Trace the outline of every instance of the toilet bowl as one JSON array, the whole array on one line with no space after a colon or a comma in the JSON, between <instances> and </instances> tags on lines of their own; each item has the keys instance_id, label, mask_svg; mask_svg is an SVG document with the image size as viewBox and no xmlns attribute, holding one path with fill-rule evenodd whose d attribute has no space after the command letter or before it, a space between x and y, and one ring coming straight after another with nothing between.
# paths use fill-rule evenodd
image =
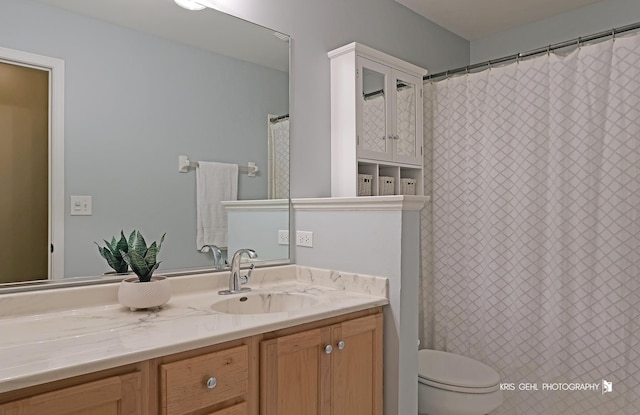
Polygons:
<instances>
[{"instance_id":1,"label":"toilet bowl","mask_svg":"<svg viewBox=\"0 0 640 415\"><path fill-rule=\"evenodd\" d=\"M418 407L420 415L484 415L500 406L503 400L502 392L499 385L500 381L498 373L490 367L482 363L464 356L446 352L431 350L419 350L419 363L418 390L419 398Z\"/></svg>"}]
</instances>

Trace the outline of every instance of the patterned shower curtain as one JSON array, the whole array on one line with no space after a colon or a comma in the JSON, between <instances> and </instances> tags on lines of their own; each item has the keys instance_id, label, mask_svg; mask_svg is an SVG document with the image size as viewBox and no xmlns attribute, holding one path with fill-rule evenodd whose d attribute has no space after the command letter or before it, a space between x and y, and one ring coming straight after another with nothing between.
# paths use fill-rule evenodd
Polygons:
<instances>
[{"instance_id":1,"label":"patterned shower curtain","mask_svg":"<svg viewBox=\"0 0 640 415\"><path fill-rule=\"evenodd\" d=\"M385 97L382 93L375 96L367 98L363 97L363 115L362 146L368 150L375 151L382 153L386 152L386 141L381 138L385 135L386 129L386 118Z\"/></svg>"},{"instance_id":2,"label":"patterned shower curtain","mask_svg":"<svg viewBox=\"0 0 640 415\"><path fill-rule=\"evenodd\" d=\"M269 120L275 116L269 115L268 124L268 149L269 153L268 166L268 195L269 199L289 199L289 119L283 119L273 122Z\"/></svg>"},{"instance_id":3,"label":"patterned shower curtain","mask_svg":"<svg viewBox=\"0 0 640 415\"><path fill-rule=\"evenodd\" d=\"M504 391L505 403L495 414L543 415L640 414L640 36L633 35L579 48L566 55L549 55L425 85L425 147L433 145L431 178L425 180L433 186L432 224L427 210L424 228L433 227L432 239L423 240L423 346L476 358L499 371L502 382L515 384L516 391ZM545 384L564 389L567 384L601 383L612 382L612 391L543 390ZM521 383L535 384L540 390L520 391Z\"/></svg>"}]
</instances>

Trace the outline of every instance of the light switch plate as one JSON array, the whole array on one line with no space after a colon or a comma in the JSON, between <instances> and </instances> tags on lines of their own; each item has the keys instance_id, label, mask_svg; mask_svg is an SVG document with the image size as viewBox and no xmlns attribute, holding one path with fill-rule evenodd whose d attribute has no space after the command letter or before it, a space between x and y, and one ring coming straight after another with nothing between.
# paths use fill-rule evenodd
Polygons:
<instances>
[{"instance_id":1,"label":"light switch plate","mask_svg":"<svg viewBox=\"0 0 640 415\"><path fill-rule=\"evenodd\" d=\"M70 207L70 215L73 216L79 215L83 216L92 215L92 196L71 196Z\"/></svg>"}]
</instances>

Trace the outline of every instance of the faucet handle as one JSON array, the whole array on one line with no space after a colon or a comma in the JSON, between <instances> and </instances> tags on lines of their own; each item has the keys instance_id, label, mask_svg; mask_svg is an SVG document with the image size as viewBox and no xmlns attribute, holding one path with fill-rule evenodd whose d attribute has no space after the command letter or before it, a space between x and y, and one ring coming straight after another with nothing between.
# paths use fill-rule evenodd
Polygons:
<instances>
[{"instance_id":1,"label":"faucet handle","mask_svg":"<svg viewBox=\"0 0 640 415\"><path fill-rule=\"evenodd\" d=\"M240 283L241 284L246 284L251 276L253 269L254 271L255 265L256 264L251 264L249 268L248 267L248 271L247 275L239 277Z\"/></svg>"}]
</instances>

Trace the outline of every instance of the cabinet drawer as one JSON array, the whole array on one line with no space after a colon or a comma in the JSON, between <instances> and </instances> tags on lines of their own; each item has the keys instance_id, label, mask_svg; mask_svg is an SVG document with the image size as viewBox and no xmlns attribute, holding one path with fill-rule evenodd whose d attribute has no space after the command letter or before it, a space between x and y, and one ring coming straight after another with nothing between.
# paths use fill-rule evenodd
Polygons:
<instances>
[{"instance_id":1,"label":"cabinet drawer","mask_svg":"<svg viewBox=\"0 0 640 415\"><path fill-rule=\"evenodd\" d=\"M248 406L246 402L244 402L239 404L208 414L209 415L248 415Z\"/></svg>"},{"instance_id":2,"label":"cabinet drawer","mask_svg":"<svg viewBox=\"0 0 640 415\"><path fill-rule=\"evenodd\" d=\"M185 414L246 394L248 390L248 345L241 346L167 364L160 365L162 414L175 415ZM210 378L215 378L215 386L206 384Z\"/></svg>"}]
</instances>

